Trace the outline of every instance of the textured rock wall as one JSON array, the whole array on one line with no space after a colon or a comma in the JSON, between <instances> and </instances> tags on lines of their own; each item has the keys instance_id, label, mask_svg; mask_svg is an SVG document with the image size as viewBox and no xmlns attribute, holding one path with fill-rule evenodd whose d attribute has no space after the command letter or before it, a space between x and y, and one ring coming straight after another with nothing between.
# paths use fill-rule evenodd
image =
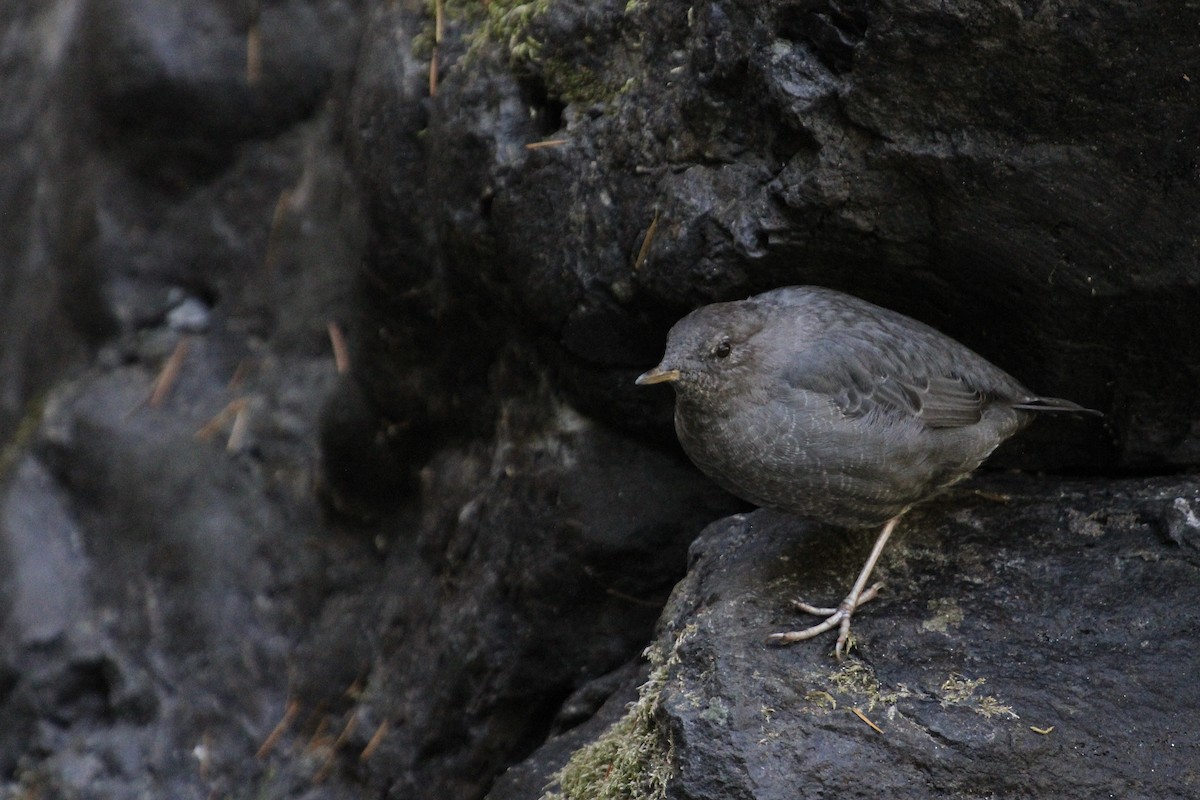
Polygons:
<instances>
[{"instance_id":1,"label":"textured rock wall","mask_svg":"<svg viewBox=\"0 0 1200 800\"><path fill-rule=\"evenodd\" d=\"M446 0L440 37L433 3L61 0L0 8L0 584L0 778L16 796L539 797L547 785L570 796L775 797L845 795L854 784L900 796L988 794L1191 796L1198 777L1188 643L1195 629L1197 498L1187 472L1200 462L1197 244L1200 11L1175 3L533 2ZM1077 476L984 479L991 500L957 495L906 522L881 568L889 589L862 617L853 661L838 668L820 643L780 652L762 646L764 634L792 626L788 598L836 596L866 543L747 509L706 482L681 457L670 429L670 392L635 388L631 379L658 359L667 327L690 307L795 282L834 286L929 321L1035 387L1104 410L1107 419L1042 422L996 456L993 465Z\"/></svg>"}]
</instances>

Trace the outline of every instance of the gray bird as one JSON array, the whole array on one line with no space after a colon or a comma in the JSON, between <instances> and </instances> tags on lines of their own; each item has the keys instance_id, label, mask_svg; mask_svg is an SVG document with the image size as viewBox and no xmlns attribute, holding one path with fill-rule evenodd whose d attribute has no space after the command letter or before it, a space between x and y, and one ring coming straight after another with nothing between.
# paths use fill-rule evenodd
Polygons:
<instances>
[{"instance_id":1,"label":"gray bird","mask_svg":"<svg viewBox=\"0 0 1200 800\"><path fill-rule=\"evenodd\" d=\"M827 618L808 629L771 635L769 641L786 645L840 627L834 654L841 659L856 608L876 596L881 584L865 585L899 518L915 504L968 476L996 447L1043 411L1094 412L1067 400L1039 396L968 348L922 323L848 295L819 287L786 287L734 302L717 303L694 310L671 328L662 362L636 379L638 386L668 382L676 388L675 429L685 452L704 473L724 489L752 503L847 528L884 526L849 595L835 608L820 608L797 602L799 609Z\"/></svg>"}]
</instances>

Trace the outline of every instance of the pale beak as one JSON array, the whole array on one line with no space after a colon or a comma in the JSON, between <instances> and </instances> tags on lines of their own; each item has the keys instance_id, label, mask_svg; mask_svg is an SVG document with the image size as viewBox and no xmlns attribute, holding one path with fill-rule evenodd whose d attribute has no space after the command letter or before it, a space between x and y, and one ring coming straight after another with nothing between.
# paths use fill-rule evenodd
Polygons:
<instances>
[{"instance_id":1,"label":"pale beak","mask_svg":"<svg viewBox=\"0 0 1200 800\"><path fill-rule=\"evenodd\" d=\"M635 384L640 386L677 381L681 376L679 369L663 369L661 365L642 374L636 379Z\"/></svg>"}]
</instances>

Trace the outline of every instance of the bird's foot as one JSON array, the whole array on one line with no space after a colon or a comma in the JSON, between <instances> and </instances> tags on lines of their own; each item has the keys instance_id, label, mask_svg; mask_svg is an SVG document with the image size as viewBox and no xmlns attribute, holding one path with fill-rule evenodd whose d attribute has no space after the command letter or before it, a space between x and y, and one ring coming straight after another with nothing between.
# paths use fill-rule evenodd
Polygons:
<instances>
[{"instance_id":1,"label":"bird's foot","mask_svg":"<svg viewBox=\"0 0 1200 800\"><path fill-rule=\"evenodd\" d=\"M769 644L786 645L813 638L836 627L840 630L835 646L835 656L840 661L844 656L850 635L851 618L857 608L876 597L883 584L878 582L868 588L856 597L852 594L848 596L835 608L816 607L804 602L796 600L792 602L800 611L818 616L827 616L824 621L803 630L772 634L766 638Z\"/></svg>"}]
</instances>

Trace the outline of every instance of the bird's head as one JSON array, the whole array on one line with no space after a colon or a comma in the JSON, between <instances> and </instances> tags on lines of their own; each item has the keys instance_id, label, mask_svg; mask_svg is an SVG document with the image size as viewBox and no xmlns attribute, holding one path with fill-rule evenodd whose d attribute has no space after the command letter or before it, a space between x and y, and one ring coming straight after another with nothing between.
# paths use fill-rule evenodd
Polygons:
<instances>
[{"instance_id":1,"label":"bird's head","mask_svg":"<svg viewBox=\"0 0 1200 800\"><path fill-rule=\"evenodd\" d=\"M712 393L737 381L750 382L757 351L755 337L765 326L765 316L762 309L749 301L710 304L692 312L674 325L668 335L665 353L659 365L636 378L638 386L670 382L681 397L697 397Z\"/></svg>"}]
</instances>

